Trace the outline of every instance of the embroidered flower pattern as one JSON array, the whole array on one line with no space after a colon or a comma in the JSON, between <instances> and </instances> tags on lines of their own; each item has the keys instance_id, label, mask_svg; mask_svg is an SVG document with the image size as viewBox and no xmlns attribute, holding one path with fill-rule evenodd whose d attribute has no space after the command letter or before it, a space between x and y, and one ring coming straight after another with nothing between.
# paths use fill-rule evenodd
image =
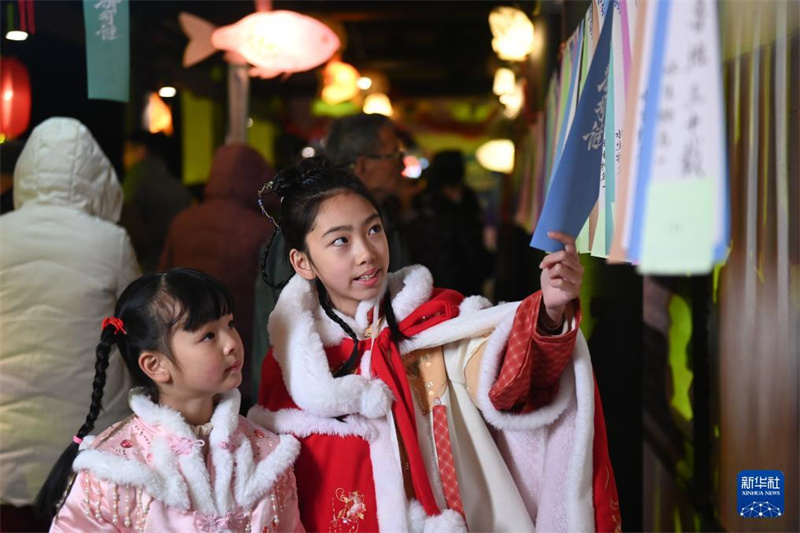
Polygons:
<instances>
[{"instance_id":1,"label":"embroidered flower pattern","mask_svg":"<svg viewBox=\"0 0 800 533\"><path fill-rule=\"evenodd\" d=\"M201 449L205 442L201 440L193 440L183 437L169 436L169 448L175 453L179 455L189 455L196 449Z\"/></svg>"},{"instance_id":2,"label":"embroidered flower pattern","mask_svg":"<svg viewBox=\"0 0 800 533\"><path fill-rule=\"evenodd\" d=\"M218 515L210 513L202 513L195 511L194 514L195 519L194 524L198 531L205 533L215 533L227 530L242 531L247 525L248 515L240 509L236 509L223 515Z\"/></svg>"},{"instance_id":3,"label":"embroidered flower pattern","mask_svg":"<svg viewBox=\"0 0 800 533\"><path fill-rule=\"evenodd\" d=\"M329 531L336 533L355 533L359 531L359 522L364 519L364 515L368 511L364 502L364 497L360 492L355 491L348 494L341 487L335 490L335 496L332 500L333 515L330 525ZM337 512L337 502L340 508Z\"/></svg>"},{"instance_id":4,"label":"embroidered flower pattern","mask_svg":"<svg viewBox=\"0 0 800 533\"><path fill-rule=\"evenodd\" d=\"M223 449L228 450L232 452L236 450L237 446L234 444L227 441L223 441L218 444L219 447Z\"/></svg>"}]
</instances>

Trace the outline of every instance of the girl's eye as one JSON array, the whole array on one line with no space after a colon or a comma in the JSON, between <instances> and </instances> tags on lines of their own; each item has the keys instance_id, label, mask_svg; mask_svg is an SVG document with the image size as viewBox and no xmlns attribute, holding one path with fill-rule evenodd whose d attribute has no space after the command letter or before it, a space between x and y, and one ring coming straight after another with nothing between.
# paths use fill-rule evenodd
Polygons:
<instances>
[{"instance_id":1,"label":"girl's eye","mask_svg":"<svg viewBox=\"0 0 800 533\"><path fill-rule=\"evenodd\" d=\"M231 330L232 329L235 327L234 322L233 320L230 320L228 324L228 326Z\"/></svg>"},{"instance_id":2,"label":"girl's eye","mask_svg":"<svg viewBox=\"0 0 800 533\"><path fill-rule=\"evenodd\" d=\"M348 243L349 242L347 238L345 237L341 237L336 239L332 242L332 245L337 246L342 246Z\"/></svg>"},{"instance_id":3,"label":"girl's eye","mask_svg":"<svg viewBox=\"0 0 800 533\"><path fill-rule=\"evenodd\" d=\"M373 226L369 230L368 234L371 235L381 233L383 229L381 224L377 224Z\"/></svg>"},{"instance_id":4,"label":"girl's eye","mask_svg":"<svg viewBox=\"0 0 800 533\"><path fill-rule=\"evenodd\" d=\"M209 340L213 340L215 337L215 333L213 332L209 332L205 334L201 340L204 341Z\"/></svg>"}]
</instances>

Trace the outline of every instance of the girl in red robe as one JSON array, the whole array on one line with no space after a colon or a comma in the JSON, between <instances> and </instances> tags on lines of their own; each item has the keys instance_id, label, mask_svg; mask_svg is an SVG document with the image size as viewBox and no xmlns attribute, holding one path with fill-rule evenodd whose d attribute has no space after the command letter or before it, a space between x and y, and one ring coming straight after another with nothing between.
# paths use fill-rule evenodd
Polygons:
<instances>
[{"instance_id":1,"label":"girl in red robe","mask_svg":"<svg viewBox=\"0 0 800 533\"><path fill-rule=\"evenodd\" d=\"M378 209L366 187L346 169L334 166L323 158L311 158L281 173L266 187L281 199L280 213L266 213L284 234L295 276L288 282L268 323L272 347L263 364L259 403L248 416L276 433L291 433L301 441L301 452L295 464L301 517L308 531L566 531L613 531L621 528L615 482L607 452L604 422L585 341L579 331L580 311L578 300L583 272L571 237L556 232L550 236L564 243L565 250L547 256L541 265L542 289L521 302L493 306L482 297L465 297L453 291L435 289L429 271L418 265L388 275L389 253Z\"/></svg>"}]
</instances>

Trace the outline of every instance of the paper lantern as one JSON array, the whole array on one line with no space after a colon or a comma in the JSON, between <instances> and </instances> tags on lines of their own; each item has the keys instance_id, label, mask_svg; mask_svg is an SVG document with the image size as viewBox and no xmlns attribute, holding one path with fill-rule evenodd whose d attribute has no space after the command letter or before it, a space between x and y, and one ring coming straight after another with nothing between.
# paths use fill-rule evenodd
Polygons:
<instances>
[{"instance_id":1,"label":"paper lantern","mask_svg":"<svg viewBox=\"0 0 800 533\"><path fill-rule=\"evenodd\" d=\"M363 112L367 114L380 114L391 117L393 113L393 109L389 98L386 94L380 93L370 93L365 99L363 107Z\"/></svg>"},{"instance_id":2,"label":"paper lantern","mask_svg":"<svg viewBox=\"0 0 800 533\"><path fill-rule=\"evenodd\" d=\"M145 110L146 124L147 128L150 133L163 133L170 137L173 133L173 123L171 109L156 93L151 93Z\"/></svg>"},{"instance_id":3,"label":"paper lantern","mask_svg":"<svg viewBox=\"0 0 800 533\"><path fill-rule=\"evenodd\" d=\"M493 85L493 93L498 96L513 92L515 83L515 75L513 71L507 68L498 68L495 74Z\"/></svg>"},{"instance_id":4,"label":"paper lantern","mask_svg":"<svg viewBox=\"0 0 800 533\"><path fill-rule=\"evenodd\" d=\"M489 16L490 28L493 36L492 47L500 59L510 61L522 61L532 51L534 43L534 28L530 19L520 10L510 7L499 7L492 10Z\"/></svg>"},{"instance_id":5,"label":"paper lantern","mask_svg":"<svg viewBox=\"0 0 800 533\"><path fill-rule=\"evenodd\" d=\"M351 99L359 93L359 89L357 83L360 76L358 72L353 66L343 62L334 60L329 62L323 71L324 86L321 93L321 97L323 101L329 104L334 105Z\"/></svg>"},{"instance_id":6,"label":"paper lantern","mask_svg":"<svg viewBox=\"0 0 800 533\"><path fill-rule=\"evenodd\" d=\"M514 167L515 149L513 142L507 139L495 139L487 142L480 146L476 151L476 161L483 167L491 171L509 174L513 171Z\"/></svg>"},{"instance_id":7,"label":"paper lantern","mask_svg":"<svg viewBox=\"0 0 800 533\"><path fill-rule=\"evenodd\" d=\"M0 134L7 140L13 139L21 135L28 129L31 111L31 93L30 80L27 68L20 62L12 57L1 60L0 67Z\"/></svg>"},{"instance_id":8,"label":"paper lantern","mask_svg":"<svg viewBox=\"0 0 800 533\"><path fill-rule=\"evenodd\" d=\"M519 114L523 105L525 96L524 93L524 89L522 81L518 81L513 87L511 92L500 95L499 100L505 106L504 115L508 118L512 119L516 118Z\"/></svg>"},{"instance_id":9,"label":"paper lantern","mask_svg":"<svg viewBox=\"0 0 800 533\"><path fill-rule=\"evenodd\" d=\"M337 35L327 26L314 18L291 11L279 10L250 14L231 25L218 28L206 21L188 13L179 13L179 22L190 40L184 55L183 64L187 68L219 50L229 52L225 59L243 60L252 65L250 75L265 78L272 78L281 74L307 71L327 61L339 48L341 43Z\"/></svg>"}]
</instances>

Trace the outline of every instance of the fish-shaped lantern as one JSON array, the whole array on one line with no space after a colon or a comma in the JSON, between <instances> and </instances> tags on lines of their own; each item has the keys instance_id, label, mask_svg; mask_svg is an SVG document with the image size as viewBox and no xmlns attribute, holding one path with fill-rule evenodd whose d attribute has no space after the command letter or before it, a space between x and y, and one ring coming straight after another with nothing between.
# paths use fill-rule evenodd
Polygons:
<instances>
[{"instance_id":1,"label":"fish-shaped lantern","mask_svg":"<svg viewBox=\"0 0 800 533\"><path fill-rule=\"evenodd\" d=\"M188 13L180 13L179 20L182 28L190 40L184 54L183 65L188 67L206 58L218 50L226 51L228 61L244 60L251 65L250 75L267 78L309 70L327 61L340 47L340 40L330 28L314 18L290 11L278 10L250 14L232 25L218 28L209 22Z\"/></svg>"}]
</instances>

